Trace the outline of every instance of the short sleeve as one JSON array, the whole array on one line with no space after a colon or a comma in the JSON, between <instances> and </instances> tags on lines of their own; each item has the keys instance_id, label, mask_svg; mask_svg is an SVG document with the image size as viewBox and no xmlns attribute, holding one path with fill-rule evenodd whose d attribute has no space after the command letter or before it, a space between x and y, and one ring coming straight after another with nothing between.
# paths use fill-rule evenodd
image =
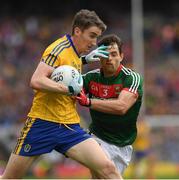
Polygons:
<instances>
[{"instance_id":1,"label":"short sleeve","mask_svg":"<svg viewBox=\"0 0 179 180\"><path fill-rule=\"evenodd\" d=\"M142 96L143 92L142 85L143 87L143 78L137 73L133 71L131 71L130 74L126 75L126 77L123 84L123 90L126 90L137 95Z\"/></svg>"},{"instance_id":2,"label":"short sleeve","mask_svg":"<svg viewBox=\"0 0 179 180\"><path fill-rule=\"evenodd\" d=\"M42 56L41 61L45 63L50 66L55 67L57 67L59 64L59 56L57 56L54 52L53 54L53 50L49 51L51 50L46 49Z\"/></svg>"}]
</instances>

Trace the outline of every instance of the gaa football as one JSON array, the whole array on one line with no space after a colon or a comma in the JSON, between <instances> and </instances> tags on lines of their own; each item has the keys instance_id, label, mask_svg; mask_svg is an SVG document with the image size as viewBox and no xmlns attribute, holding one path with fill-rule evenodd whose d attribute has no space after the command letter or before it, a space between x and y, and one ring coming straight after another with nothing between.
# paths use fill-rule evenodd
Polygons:
<instances>
[{"instance_id":1,"label":"gaa football","mask_svg":"<svg viewBox=\"0 0 179 180\"><path fill-rule=\"evenodd\" d=\"M80 76L80 74L77 69L71 66L67 65L64 65L57 67L53 72L51 76L51 79L55 81L63 84L67 86L69 86L69 85L72 80L72 79L76 79L78 82L78 80Z\"/></svg>"}]
</instances>

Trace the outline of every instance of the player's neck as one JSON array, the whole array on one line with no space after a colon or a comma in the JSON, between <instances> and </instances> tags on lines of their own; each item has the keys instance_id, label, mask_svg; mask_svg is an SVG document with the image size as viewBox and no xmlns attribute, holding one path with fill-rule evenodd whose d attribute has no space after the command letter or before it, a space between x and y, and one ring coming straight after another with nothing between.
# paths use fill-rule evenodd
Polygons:
<instances>
[{"instance_id":1,"label":"player's neck","mask_svg":"<svg viewBox=\"0 0 179 180\"><path fill-rule=\"evenodd\" d=\"M103 71L104 78L105 77L111 77L115 75L115 72L107 72Z\"/></svg>"},{"instance_id":2,"label":"player's neck","mask_svg":"<svg viewBox=\"0 0 179 180\"><path fill-rule=\"evenodd\" d=\"M78 41L75 37L71 36L71 39L75 47L77 52L78 52L79 55L81 55L81 53L78 45Z\"/></svg>"}]
</instances>

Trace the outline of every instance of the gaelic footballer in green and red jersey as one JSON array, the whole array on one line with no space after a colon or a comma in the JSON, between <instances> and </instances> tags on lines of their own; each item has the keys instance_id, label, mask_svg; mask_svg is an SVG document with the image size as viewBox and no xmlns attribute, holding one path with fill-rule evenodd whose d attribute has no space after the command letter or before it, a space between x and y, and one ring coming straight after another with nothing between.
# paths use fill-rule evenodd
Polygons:
<instances>
[{"instance_id":1,"label":"gaelic footballer in green and red jersey","mask_svg":"<svg viewBox=\"0 0 179 180\"><path fill-rule=\"evenodd\" d=\"M120 147L126 146L127 145L131 145L135 140L137 135L137 131L136 124L137 119L141 105L143 92L142 87L143 81L140 75L134 71L121 65L120 65L115 75L111 77L104 77L102 70L98 69L89 72L83 76L84 82L84 88L86 93L89 94L89 98L94 98L107 100L108 99L118 98L119 95L122 90L125 90L135 94L137 96L137 100L133 106L128 110L126 114L122 115L115 115L97 111L93 109L90 109L90 113L92 118L92 122L90 125L90 131L97 136L103 140L109 143L114 144Z\"/></svg>"}]
</instances>

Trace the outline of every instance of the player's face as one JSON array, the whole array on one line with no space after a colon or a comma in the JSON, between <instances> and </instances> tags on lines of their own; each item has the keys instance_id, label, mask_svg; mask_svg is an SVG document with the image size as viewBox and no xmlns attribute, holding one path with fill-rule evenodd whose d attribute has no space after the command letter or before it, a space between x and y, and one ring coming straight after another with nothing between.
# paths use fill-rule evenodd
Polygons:
<instances>
[{"instance_id":1,"label":"player's face","mask_svg":"<svg viewBox=\"0 0 179 180\"><path fill-rule=\"evenodd\" d=\"M97 39L102 33L101 29L99 29L99 28L95 26L92 26L87 29L84 29L83 31L78 28L75 33L75 36L77 40L75 44L76 47L79 53L79 54L84 53L88 53L92 47L96 45L97 43Z\"/></svg>"},{"instance_id":2,"label":"player's face","mask_svg":"<svg viewBox=\"0 0 179 180\"><path fill-rule=\"evenodd\" d=\"M110 47L106 50L109 52L109 56L108 59L104 58L101 58L101 65L103 69L104 75L107 76L113 76L116 72L119 66L120 66L120 62L122 61L123 57L123 53L120 54L118 47L118 46L115 42L115 44L108 46Z\"/></svg>"}]
</instances>

